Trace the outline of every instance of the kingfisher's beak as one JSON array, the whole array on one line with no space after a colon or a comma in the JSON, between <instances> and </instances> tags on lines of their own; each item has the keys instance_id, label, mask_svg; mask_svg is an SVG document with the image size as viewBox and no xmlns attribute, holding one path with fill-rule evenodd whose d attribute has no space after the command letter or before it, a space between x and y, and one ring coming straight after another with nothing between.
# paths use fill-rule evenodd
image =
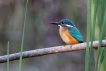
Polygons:
<instances>
[{"instance_id":1,"label":"kingfisher's beak","mask_svg":"<svg viewBox=\"0 0 106 71\"><path fill-rule=\"evenodd\" d=\"M50 24L59 25L61 23L57 22L50 22Z\"/></svg>"}]
</instances>

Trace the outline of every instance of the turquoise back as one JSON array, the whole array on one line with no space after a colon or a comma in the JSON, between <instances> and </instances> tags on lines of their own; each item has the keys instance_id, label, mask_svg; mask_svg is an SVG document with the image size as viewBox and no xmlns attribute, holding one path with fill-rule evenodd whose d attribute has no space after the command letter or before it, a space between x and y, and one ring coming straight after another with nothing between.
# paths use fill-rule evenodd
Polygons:
<instances>
[{"instance_id":1,"label":"turquoise back","mask_svg":"<svg viewBox=\"0 0 106 71\"><path fill-rule=\"evenodd\" d=\"M72 28L68 27L64 27L68 30L69 30L70 35L76 39L79 43L82 43L83 42L83 38L79 31L76 27L70 27Z\"/></svg>"}]
</instances>

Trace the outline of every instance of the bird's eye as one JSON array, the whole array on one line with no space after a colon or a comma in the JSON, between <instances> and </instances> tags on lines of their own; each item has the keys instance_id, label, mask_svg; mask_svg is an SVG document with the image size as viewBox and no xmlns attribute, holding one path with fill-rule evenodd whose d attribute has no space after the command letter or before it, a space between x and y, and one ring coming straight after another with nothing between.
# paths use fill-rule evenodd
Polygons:
<instances>
[{"instance_id":1,"label":"bird's eye","mask_svg":"<svg viewBox=\"0 0 106 71\"><path fill-rule=\"evenodd\" d=\"M61 24L64 24L62 21Z\"/></svg>"}]
</instances>

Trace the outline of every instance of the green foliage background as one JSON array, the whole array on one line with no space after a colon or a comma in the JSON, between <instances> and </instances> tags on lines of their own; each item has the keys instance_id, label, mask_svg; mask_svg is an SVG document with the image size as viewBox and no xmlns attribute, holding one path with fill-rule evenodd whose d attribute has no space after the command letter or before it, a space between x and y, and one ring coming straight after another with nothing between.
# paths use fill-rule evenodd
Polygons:
<instances>
[{"instance_id":1,"label":"green foliage background","mask_svg":"<svg viewBox=\"0 0 106 71\"><path fill-rule=\"evenodd\" d=\"M87 0L89 1L83 0L29 0L28 5L27 7L26 5L26 1L20 0L7 0L9 1L4 0L2 2L1 0L0 11L1 9L0 16L0 55L3 55L7 53L13 53L21 51L31 50L35 49L48 47L55 46L63 45L65 44L61 39L58 32L58 27L47 23L53 21L58 21L64 18L67 18L72 20L75 24L82 34L84 38L84 40L85 42L87 37L87 41L91 41L99 39L104 39L106 33L104 32L105 28L104 28L102 33L101 32L100 28L101 29L105 26L104 22L100 22L102 21L106 18L104 17L105 13L105 5L106 1L104 0ZM9 71L9 67L10 67L10 71L14 71L18 70L21 71L21 67L23 71L60 71L85 71L93 71L97 69L98 63L103 65L100 65L100 71L102 71L106 70L104 67L105 67L105 59L98 59L100 58L106 58L106 57L104 57L105 53L105 50L100 48L100 55L98 56L97 50L94 50L94 54L93 56L92 49L87 48L86 53L85 52L83 49L83 51L71 52L63 53L48 55L40 57L36 57L22 60L22 63L20 60L20 65L18 59L17 61L9 62L7 64L7 71ZM3 71L6 71L6 63L0 65L0 69ZM8 47L10 51L6 50L7 48ZM9 41L8 46L7 45L7 41ZM86 61L85 58L85 54L86 54ZM26 6L27 8L27 13L26 10ZM98 35L101 34L104 34L102 35ZM104 9L104 10L102 9L103 7ZM103 5L104 2L104 7ZM22 27L25 26L24 28ZM100 38L98 37L101 36ZM95 62L94 60L95 57ZM26 13L26 17L25 15ZM10 62L10 66L9 64Z\"/></svg>"}]
</instances>

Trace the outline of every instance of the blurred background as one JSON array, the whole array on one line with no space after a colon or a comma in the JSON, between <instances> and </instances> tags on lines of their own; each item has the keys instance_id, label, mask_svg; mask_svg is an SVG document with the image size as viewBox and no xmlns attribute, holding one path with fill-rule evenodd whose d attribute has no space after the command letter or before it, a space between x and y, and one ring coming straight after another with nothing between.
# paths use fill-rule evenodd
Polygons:
<instances>
[{"instance_id":1,"label":"blurred background","mask_svg":"<svg viewBox=\"0 0 106 71\"><path fill-rule=\"evenodd\" d=\"M85 42L86 34L86 23L87 9L86 0L29 0L28 5L27 18L25 34L24 51L32 50L40 48L44 48L62 45L66 45L65 44L62 40L59 35L59 30L58 32L59 27L54 25L49 24L48 22L58 21L65 18L70 19L74 22L77 28L79 29L83 36ZM11 42L10 43L10 53L15 53L20 51L21 41L22 36L22 32L24 21L25 7L26 1L24 0L0 0L0 55L6 55L7 53L7 41ZM48 55L36 57L25 59L23 59L22 71L84 71L85 63L84 64L85 58L85 51L83 50L79 51L70 52L60 53ZM18 66L19 60L10 62L10 71L16 71L18 70ZM2 63L1 65L0 63L0 71L6 71L6 63ZM94 62L95 61L91 60L91 67L90 71L92 71L94 66L93 64Z\"/></svg>"}]
</instances>

